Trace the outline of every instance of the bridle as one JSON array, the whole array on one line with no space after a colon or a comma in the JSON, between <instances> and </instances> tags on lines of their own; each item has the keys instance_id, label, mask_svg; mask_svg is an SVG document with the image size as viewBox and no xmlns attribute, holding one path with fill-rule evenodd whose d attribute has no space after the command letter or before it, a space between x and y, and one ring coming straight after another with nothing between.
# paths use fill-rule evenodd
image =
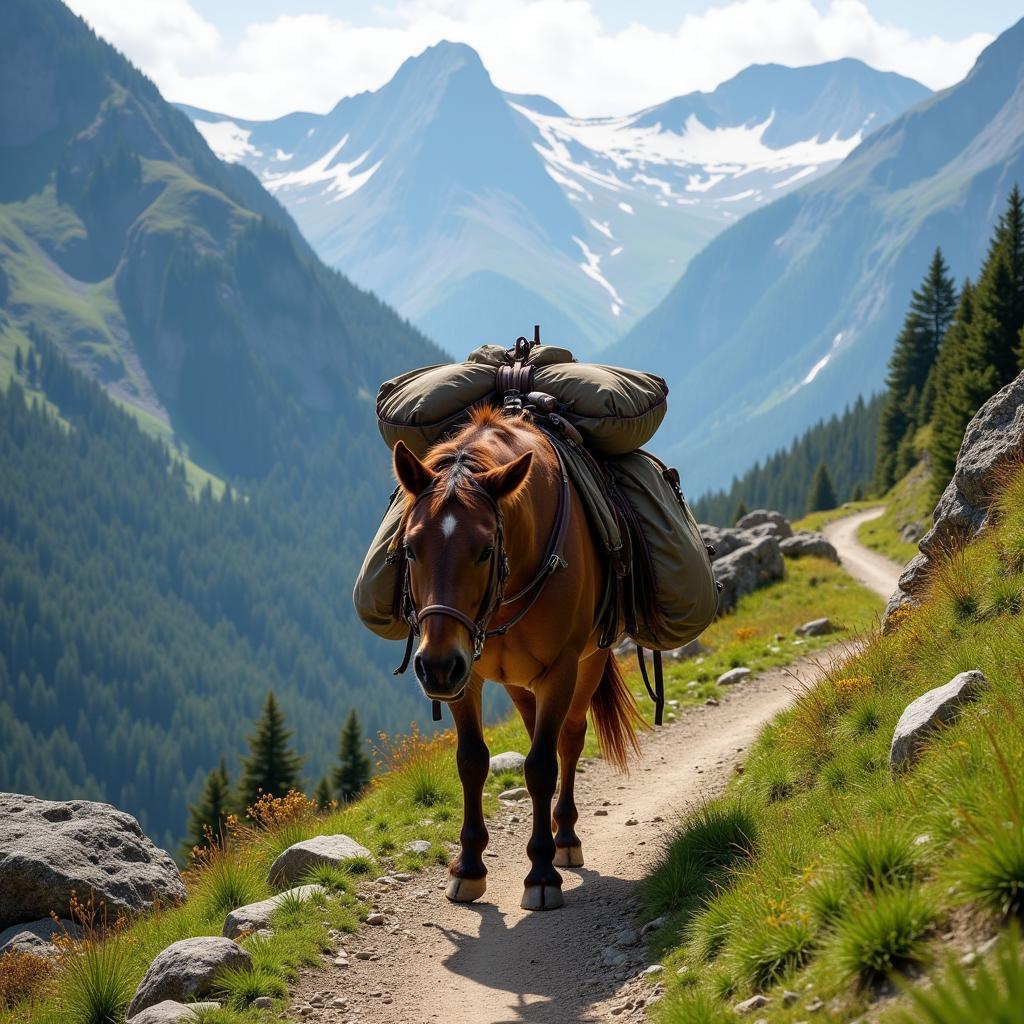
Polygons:
<instances>
[{"instance_id":1,"label":"bridle","mask_svg":"<svg viewBox=\"0 0 1024 1024\"><path fill-rule=\"evenodd\" d=\"M454 619L467 628L472 640L474 662L480 659L487 639L503 636L527 614L539 598L548 579L557 571L569 567L563 552L571 513L570 484L568 473L558 446L544 434L557 458L560 472L559 498L555 521L537 572L525 586L511 594L504 594L510 570L505 546L503 514L497 501L470 474L467 478L476 493L489 506L495 517L495 539L489 562L487 587L476 615L472 617L464 611L451 605L435 604L417 610L411 591L409 561L402 538L396 539L396 546L388 557L388 563L403 561L400 604L402 617L408 622L410 629L402 664L393 671L395 675L405 673L410 662L415 637L419 636L423 620L431 616L444 615ZM526 603L504 623L494 628L490 624L500 609L526 598ZM425 498L447 484L439 479L415 497L410 513ZM440 716L439 705L435 710L435 720Z\"/></svg>"}]
</instances>

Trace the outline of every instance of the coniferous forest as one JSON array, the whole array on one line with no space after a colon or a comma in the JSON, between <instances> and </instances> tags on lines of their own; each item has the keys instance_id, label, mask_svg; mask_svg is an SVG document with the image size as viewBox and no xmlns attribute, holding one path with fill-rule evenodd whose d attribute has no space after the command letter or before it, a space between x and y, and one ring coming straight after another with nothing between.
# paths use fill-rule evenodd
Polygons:
<instances>
[{"instance_id":1,"label":"coniferous forest","mask_svg":"<svg viewBox=\"0 0 1024 1024\"><path fill-rule=\"evenodd\" d=\"M356 487L339 473L354 460L381 464L381 450L362 450L371 442L340 435L253 485L244 497L230 490L218 501L207 488L196 500L188 492L182 465L43 341L31 371L52 407L14 381L0 396L0 789L45 794L71 793L107 800L136 814L153 838L174 850L185 831L188 805L199 798L205 778L223 756L233 779L239 775L240 757L269 691L275 691L298 750L312 754L299 775L308 787L333 768L340 728L356 704L369 731L405 729L413 719L425 720L427 707L413 681L391 677L393 651L360 628L350 610L350 590L362 548L386 501L382 474Z\"/></svg>"}]
</instances>

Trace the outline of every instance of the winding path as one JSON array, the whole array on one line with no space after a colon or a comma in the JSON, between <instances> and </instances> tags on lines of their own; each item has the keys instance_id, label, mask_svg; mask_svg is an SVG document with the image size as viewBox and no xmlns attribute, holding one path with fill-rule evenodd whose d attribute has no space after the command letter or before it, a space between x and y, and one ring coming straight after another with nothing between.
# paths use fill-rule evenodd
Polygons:
<instances>
[{"instance_id":1,"label":"winding path","mask_svg":"<svg viewBox=\"0 0 1024 1024\"><path fill-rule=\"evenodd\" d=\"M817 656L760 676L727 692L719 705L688 708L680 720L644 737L643 758L630 776L621 776L598 758L587 761L576 785L585 867L562 870L567 903L556 913L531 913L519 909L530 815L527 801L506 804L490 822L488 890L479 903L452 905L443 897L447 871L437 866L396 885L370 883L363 896L385 915L385 925L365 928L342 941L351 966L304 974L297 988L292 1012L318 1024L569 1024L586 1021L639 1020L656 981L639 979L647 964L643 942L615 947L616 934L634 923L636 883L649 871L682 813L719 793L762 726L821 674L825 659L842 655L840 644ZM863 579L872 563L856 540L854 527L839 530L840 524L865 518L862 513L832 525L830 536L853 575ZM603 957L606 950L624 953L624 962L610 966ZM872 585L881 592L884 573L875 565ZM887 565L885 587L890 588L899 568ZM322 1005L299 1009L312 1000Z\"/></svg>"},{"instance_id":2,"label":"winding path","mask_svg":"<svg viewBox=\"0 0 1024 1024\"><path fill-rule=\"evenodd\" d=\"M822 531L839 553L842 566L849 574L886 600L897 589L901 568L898 564L861 544L857 537L857 531L863 523L879 518L885 513L885 506L862 511L826 524Z\"/></svg>"}]
</instances>

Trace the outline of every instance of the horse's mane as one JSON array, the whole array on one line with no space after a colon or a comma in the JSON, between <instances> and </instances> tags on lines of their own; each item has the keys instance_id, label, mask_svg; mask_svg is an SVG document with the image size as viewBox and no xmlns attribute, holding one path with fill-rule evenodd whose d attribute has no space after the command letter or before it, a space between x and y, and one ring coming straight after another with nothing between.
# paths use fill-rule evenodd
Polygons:
<instances>
[{"instance_id":1,"label":"horse's mane","mask_svg":"<svg viewBox=\"0 0 1024 1024\"><path fill-rule=\"evenodd\" d=\"M525 417L504 415L501 410L490 406L482 406L471 410L468 422L450 439L434 446L423 461L426 466L443 477L443 483L436 487L430 499L428 512L432 517L438 515L447 503L454 500L470 508L478 506L481 502L480 494L470 481L471 476L493 470L514 456L513 440L524 432L540 436L539 431ZM407 494L406 499L406 517L415 500Z\"/></svg>"}]
</instances>

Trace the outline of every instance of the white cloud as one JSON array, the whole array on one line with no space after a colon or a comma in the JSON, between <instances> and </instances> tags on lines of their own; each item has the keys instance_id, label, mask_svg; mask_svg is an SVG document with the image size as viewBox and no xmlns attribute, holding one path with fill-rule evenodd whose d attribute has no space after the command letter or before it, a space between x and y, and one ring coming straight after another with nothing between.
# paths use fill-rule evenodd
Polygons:
<instances>
[{"instance_id":1,"label":"white cloud","mask_svg":"<svg viewBox=\"0 0 1024 1024\"><path fill-rule=\"evenodd\" d=\"M322 14L283 14L272 20L250 23L237 43L227 44L187 0L70 0L71 5L154 79L167 97L242 117L267 118L298 109L326 111L341 97L385 84L405 58L444 38L474 45L498 86L510 91L544 93L577 115L624 114L695 89L709 89L754 62L804 65L852 55L880 69L897 71L938 89L961 79L991 36L979 32L957 40L918 36L874 16L863 0L834 0L820 11L811 0L735 0L683 18L673 31L657 31L636 22L613 32L603 25L588 0L404 0L376 10L377 24L363 25Z\"/></svg>"}]
</instances>

